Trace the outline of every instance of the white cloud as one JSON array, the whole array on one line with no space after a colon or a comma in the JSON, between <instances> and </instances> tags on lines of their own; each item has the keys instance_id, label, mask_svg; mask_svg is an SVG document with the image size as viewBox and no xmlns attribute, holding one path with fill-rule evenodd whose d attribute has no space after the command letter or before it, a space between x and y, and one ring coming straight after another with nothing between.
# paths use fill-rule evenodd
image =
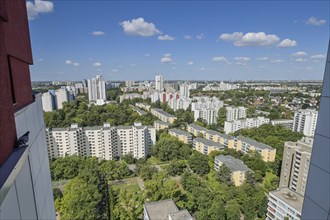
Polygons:
<instances>
[{"instance_id":1,"label":"white cloud","mask_svg":"<svg viewBox=\"0 0 330 220\"><path fill-rule=\"evenodd\" d=\"M298 58L294 60L297 62L306 62L308 60L303 58L302 58Z\"/></svg>"},{"instance_id":2,"label":"white cloud","mask_svg":"<svg viewBox=\"0 0 330 220\"><path fill-rule=\"evenodd\" d=\"M218 62L222 62L229 63L227 58L223 57L224 56L220 56L218 57L214 57L213 56L212 61Z\"/></svg>"},{"instance_id":3,"label":"white cloud","mask_svg":"<svg viewBox=\"0 0 330 220\"><path fill-rule=\"evenodd\" d=\"M91 34L95 36L98 36L105 35L105 32L99 31L93 31Z\"/></svg>"},{"instance_id":4,"label":"white cloud","mask_svg":"<svg viewBox=\"0 0 330 220\"><path fill-rule=\"evenodd\" d=\"M71 64L74 66L76 67L81 65L80 64L75 62Z\"/></svg>"},{"instance_id":5,"label":"white cloud","mask_svg":"<svg viewBox=\"0 0 330 220\"><path fill-rule=\"evenodd\" d=\"M202 33L197 35L196 34L196 38L199 40L205 39L207 37Z\"/></svg>"},{"instance_id":6,"label":"white cloud","mask_svg":"<svg viewBox=\"0 0 330 220\"><path fill-rule=\"evenodd\" d=\"M37 59L38 62L41 62L45 60L42 58Z\"/></svg>"},{"instance_id":7,"label":"white cloud","mask_svg":"<svg viewBox=\"0 0 330 220\"><path fill-rule=\"evenodd\" d=\"M70 65L74 63L70 60L66 60L65 63L65 64Z\"/></svg>"},{"instance_id":8,"label":"white cloud","mask_svg":"<svg viewBox=\"0 0 330 220\"><path fill-rule=\"evenodd\" d=\"M125 33L129 34L130 35L136 35L140 36L147 37L159 34L162 34L162 32L156 28L156 27L153 23L149 23L144 20L144 18L140 17L141 18L133 19L130 21L124 21L120 23Z\"/></svg>"},{"instance_id":9,"label":"white cloud","mask_svg":"<svg viewBox=\"0 0 330 220\"><path fill-rule=\"evenodd\" d=\"M265 61L269 60L269 57L258 57L257 60L261 61Z\"/></svg>"},{"instance_id":10,"label":"white cloud","mask_svg":"<svg viewBox=\"0 0 330 220\"><path fill-rule=\"evenodd\" d=\"M277 46L277 47L284 48L292 47L297 46L297 42L295 40L285 39L281 41Z\"/></svg>"},{"instance_id":11,"label":"white cloud","mask_svg":"<svg viewBox=\"0 0 330 220\"><path fill-rule=\"evenodd\" d=\"M184 39L189 40L193 39L192 38L192 36L190 35L186 35L185 34Z\"/></svg>"},{"instance_id":12,"label":"white cloud","mask_svg":"<svg viewBox=\"0 0 330 220\"><path fill-rule=\"evenodd\" d=\"M167 35L161 35L163 36L158 36L158 40L169 41L171 41L175 39L174 37Z\"/></svg>"},{"instance_id":13,"label":"white cloud","mask_svg":"<svg viewBox=\"0 0 330 220\"><path fill-rule=\"evenodd\" d=\"M186 65L193 65L194 64L193 61L188 61Z\"/></svg>"},{"instance_id":14,"label":"white cloud","mask_svg":"<svg viewBox=\"0 0 330 220\"><path fill-rule=\"evenodd\" d=\"M164 54L160 61L162 62L160 63L167 64L174 62L173 61L173 60L170 53L165 53L167 54Z\"/></svg>"},{"instance_id":15,"label":"white cloud","mask_svg":"<svg viewBox=\"0 0 330 220\"><path fill-rule=\"evenodd\" d=\"M326 56L322 54L316 54L318 55L313 55L309 58L317 60L318 59L324 59Z\"/></svg>"},{"instance_id":16,"label":"white cloud","mask_svg":"<svg viewBox=\"0 0 330 220\"><path fill-rule=\"evenodd\" d=\"M283 60L279 59L273 59L269 62L274 63L280 63L285 62Z\"/></svg>"},{"instance_id":17,"label":"white cloud","mask_svg":"<svg viewBox=\"0 0 330 220\"><path fill-rule=\"evenodd\" d=\"M54 8L54 6L53 2L44 0L35 0L34 3L30 1L26 2L27 12L29 21L30 20L34 20L38 17L40 13L48 13L53 12Z\"/></svg>"},{"instance_id":18,"label":"white cloud","mask_svg":"<svg viewBox=\"0 0 330 220\"><path fill-rule=\"evenodd\" d=\"M249 32L245 34L241 32L235 32L231 34L225 33L226 34L221 34L219 37L220 40L228 41L232 41L233 42L235 46L270 46L278 42L280 39L279 37L273 34L267 34L263 32Z\"/></svg>"},{"instance_id":19,"label":"white cloud","mask_svg":"<svg viewBox=\"0 0 330 220\"><path fill-rule=\"evenodd\" d=\"M96 62L92 64L94 65L92 66L99 67L102 65L100 62Z\"/></svg>"},{"instance_id":20,"label":"white cloud","mask_svg":"<svg viewBox=\"0 0 330 220\"><path fill-rule=\"evenodd\" d=\"M307 25L320 26L325 24L326 22L326 20L322 19L318 19L314 17L310 17L305 23Z\"/></svg>"},{"instance_id":21,"label":"white cloud","mask_svg":"<svg viewBox=\"0 0 330 220\"><path fill-rule=\"evenodd\" d=\"M297 57L307 56L307 53L303 51L299 51L294 53L290 56Z\"/></svg>"},{"instance_id":22,"label":"white cloud","mask_svg":"<svg viewBox=\"0 0 330 220\"><path fill-rule=\"evenodd\" d=\"M250 60L250 58L248 57L235 57L234 59L237 61L241 61L245 62Z\"/></svg>"},{"instance_id":23,"label":"white cloud","mask_svg":"<svg viewBox=\"0 0 330 220\"><path fill-rule=\"evenodd\" d=\"M111 72L118 72L120 70L116 69L112 69Z\"/></svg>"},{"instance_id":24,"label":"white cloud","mask_svg":"<svg viewBox=\"0 0 330 220\"><path fill-rule=\"evenodd\" d=\"M200 67L199 70L204 71L207 69L204 67Z\"/></svg>"},{"instance_id":25,"label":"white cloud","mask_svg":"<svg viewBox=\"0 0 330 220\"><path fill-rule=\"evenodd\" d=\"M143 56L148 57L152 55L148 53Z\"/></svg>"}]
</instances>

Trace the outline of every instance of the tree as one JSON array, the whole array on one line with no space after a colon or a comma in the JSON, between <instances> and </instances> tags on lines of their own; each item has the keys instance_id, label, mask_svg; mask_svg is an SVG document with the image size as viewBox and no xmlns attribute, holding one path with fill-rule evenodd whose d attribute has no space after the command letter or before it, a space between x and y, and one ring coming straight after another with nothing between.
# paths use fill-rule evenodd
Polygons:
<instances>
[{"instance_id":1,"label":"tree","mask_svg":"<svg viewBox=\"0 0 330 220\"><path fill-rule=\"evenodd\" d=\"M226 116L227 110L226 112L226 107L221 107L218 111L217 125L222 128L224 127L224 124L226 120Z\"/></svg>"},{"instance_id":2,"label":"tree","mask_svg":"<svg viewBox=\"0 0 330 220\"><path fill-rule=\"evenodd\" d=\"M168 166L167 170L169 175L174 176L179 175L183 173L185 168L186 168L186 165L184 161L174 161Z\"/></svg>"},{"instance_id":3,"label":"tree","mask_svg":"<svg viewBox=\"0 0 330 220\"><path fill-rule=\"evenodd\" d=\"M208 162L208 156L206 155L204 155L196 151L189 157L188 162L188 164L191 169L196 173L199 174L205 174L209 172L210 168Z\"/></svg>"},{"instance_id":4,"label":"tree","mask_svg":"<svg viewBox=\"0 0 330 220\"><path fill-rule=\"evenodd\" d=\"M212 204L208 211L208 213L209 219L216 220L221 220L226 219L226 213L224 203L221 198L216 198L212 200Z\"/></svg>"},{"instance_id":5,"label":"tree","mask_svg":"<svg viewBox=\"0 0 330 220\"><path fill-rule=\"evenodd\" d=\"M154 174L158 172L158 169L156 167L146 164L137 164L136 170L135 170L136 172L144 181L152 178Z\"/></svg>"},{"instance_id":6,"label":"tree","mask_svg":"<svg viewBox=\"0 0 330 220\"><path fill-rule=\"evenodd\" d=\"M235 220L240 219L240 205L238 203L235 199L228 201L225 207L227 220Z\"/></svg>"},{"instance_id":7,"label":"tree","mask_svg":"<svg viewBox=\"0 0 330 220\"><path fill-rule=\"evenodd\" d=\"M136 161L136 160L133 155L134 154L130 153L128 154L127 154L123 156L122 157L122 161L123 159L126 163L130 164L134 164Z\"/></svg>"},{"instance_id":8,"label":"tree","mask_svg":"<svg viewBox=\"0 0 330 220\"><path fill-rule=\"evenodd\" d=\"M58 199L62 198L63 195L61 190L58 188L53 188L53 193L54 201Z\"/></svg>"},{"instance_id":9,"label":"tree","mask_svg":"<svg viewBox=\"0 0 330 220\"><path fill-rule=\"evenodd\" d=\"M176 138L167 134L162 134L160 137L160 139L152 149L152 154L162 161L167 161L175 159L180 159L182 158L181 154L181 150L180 148L182 147L183 143L179 142ZM184 152L186 155L186 150Z\"/></svg>"},{"instance_id":10,"label":"tree","mask_svg":"<svg viewBox=\"0 0 330 220\"><path fill-rule=\"evenodd\" d=\"M221 167L220 165L219 171L215 173L216 177L215 175L216 180L217 180L224 183L229 186L233 184L231 176L232 176L232 172L230 170L226 165L222 165Z\"/></svg>"}]
</instances>

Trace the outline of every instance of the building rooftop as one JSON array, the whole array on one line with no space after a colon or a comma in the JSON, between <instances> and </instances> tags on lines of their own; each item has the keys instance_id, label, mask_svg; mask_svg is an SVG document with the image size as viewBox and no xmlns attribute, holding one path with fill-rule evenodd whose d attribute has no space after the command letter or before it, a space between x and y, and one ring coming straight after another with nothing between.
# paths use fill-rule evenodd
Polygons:
<instances>
[{"instance_id":1,"label":"building rooftop","mask_svg":"<svg viewBox=\"0 0 330 220\"><path fill-rule=\"evenodd\" d=\"M279 188L278 190L272 191L270 192L270 196L276 197L295 209L300 212L302 211L304 197L297 193L293 191L288 188Z\"/></svg>"},{"instance_id":2,"label":"building rooftop","mask_svg":"<svg viewBox=\"0 0 330 220\"><path fill-rule=\"evenodd\" d=\"M256 147L256 148L265 149L272 150L275 149L270 146L265 144L249 138L241 136L238 136L237 139L247 143Z\"/></svg>"},{"instance_id":3,"label":"building rooftop","mask_svg":"<svg viewBox=\"0 0 330 220\"><path fill-rule=\"evenodd\" d=\"M135 111L141 115L145 115L148 113L142 110L137 107L134 106L130 104L129 106Z\"/></svg>"},{"instance_id":4,"label":"building rooftop","mask_svg":"<svg viewBox=\"0 0 330 220\"><path fill-rule=\"evenodd\" d=\"M171 117L176 118L175 116L170 114L163 110L158 108L154 108L152 109L163 115L167 117Z\"/></svg>"},{"instance_id":5,"label":"building rooftop","mask_svg":"<svg viewBox=\"0 0 330 220\"><path fill-rule=\"evenodd\" d=\"M224 138L225 139L230 139L228 140L233 139L234 139L234 137L226 134L223 134L219 132L213 130L209 130L206 132L212 135L217 135Z\"/></svg>"},{"instance_id":6,"label":"building rooftop","mask_svg":"<svg viewBox=\"0 0 330 220\"><path fill-rule=\"evenodd\" d=\"M183 131L182 130L173 128L174 129L169 129L169 133L170 132L180 135L188 136L192 136L190 133Z\"/></svg>"},{"instance_id":7,"label":"building rooftop","mask_svg":"<svg viewBox=\"0 0 330 220\"><path fill-rule=\"evenodd\" d=\"M187 125L197 130L207 131L206 132L209 130L205 128L194 123L190 123L192 124Z\"/></svg>"},{"instance_id":8,"label":"building rooftop","mask_svg":"<svg viewBox=\"0 0 330 220\"><path fill-rule=\"evenodd\" d=\"M191 220L192 218L192 217L188 211L186 210L182 210L174 213L171 213L170 216L172 220Z\"/></svg>"},{"instance_id":9,"label":"building rooftop","mask_svg":"<svg viewBox=\"0 0 330 220\"><path fill-rule=\"evenodd\" d=\"M209 140L204 138L196 137L194 140L194 141L203 143L205 145L209 146L213 146L218 147L222 149L224 148L224 146L220 144Z\"/></svg>"},{"instance_id":10,"label":"building rooftop","mask_svg":"<svg viewBox=\"0 0 330 220\"><path fill-rule=\"evenodd\" d=\"M218 155L220 156L216 156L215 159L216 160L220 161L232 171L242 171L244 172L249 171L253 171L247 167L241 160L235 158L230 155Z\"/></svg>"},{"instance_id":11,"label":"building rooftop","mask_svg":"<svg viewBox=\"0 0 330 220\"><path fill-rule=\"evenodd\" d=\"M168 125L169 127L170 123L158 120L157 120L153 122L156 123L157 123L161 125Z\"/></svg>"},{"instance_id":12,"label":"building rooftop","mask_svg":"<svg viewBox=\"0 0 330 220\"><path fill-rule=\"evenodd\" d=\"M148 214L150 220L164 220L168 219L168 215L171 213L175 213L179 211L179 210L173 200L169 199L168 200L164 200L156 202L152 202L144 205L145 209Z\"/></svg>"}]
</instances>

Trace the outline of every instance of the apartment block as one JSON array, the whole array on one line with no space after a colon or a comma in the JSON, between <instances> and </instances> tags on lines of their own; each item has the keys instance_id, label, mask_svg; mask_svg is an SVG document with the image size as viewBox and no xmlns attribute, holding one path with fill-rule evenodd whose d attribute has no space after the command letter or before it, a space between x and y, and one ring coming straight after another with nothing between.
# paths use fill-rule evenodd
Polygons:
<instances>
[{"instance_id":1,"label":"apartment block","mask_svg":"<svg viewBox=\"0 0 330 220\"><path fill-rule=\"evenodd\" d=\"M168 129L170 127L170 123L165 122L157 120L158 121L154 121L154 126L156 130L157 131L165 129Z\"/></svg>"},{"instance_id":2,"label":"apartment block","mask_svg":"<svg viewBox=\"0 0 330 220\"><path fill-rule=\"evenodd\" d=\"M63 104L64 102L69 103L69 96L68 91L64 88L62 88L55 91L56 100L56 103L57 109L61 109L63 108Z\"/></svg>"},{"instance_id":3,"label":"apartment block","mask_svg":"<svg viewBox=\"0 0 330 220\"><path fill-rule=\"evenodd\" d=\"M150 111L151 105L150 105L146 103L136 103L135 106L145 110Z\"/></svg>"},{"instance_id":4,"label":"apartment block","mask_svg":"<svg viewBox=\"0 0 330 220\"><path fill-rule=\"evenodd\" d=\"M294 120L290 119L280 119L276 120L271 120L271 124L274 126L279 125L283 126L291 130L293 126Z\"/></svg>"},{"instance_id":5,"label":"apartment block","mask_svg":"<svg viewBox=\"0 0 330 220\"><path fill-rule=\"evenodd\" d=\"M192 101L191 100L191 99L187 98L183 98L175 99L177 98L173 98L169 99L167 103L169 107L175 111L179 110L180 109L187 110L189 107Z\"/></svg>"},{"instance_id":6,"label":"apartment block","mask_svg":"<svg viewBox=\"0 0 330 220\"><path fill-rule=\"evenodd\" d=\"M43 93L42 96L42 103L43 111L48 112L54 111L55 108L54 103L54 98L52 94L48 92L47 93Z\"/></svg>"},{"instance_id":7,"label":"apartment block","mask_svg":"<svg viewBox=\"0 0 330 220\"><path fill-rule=\"evenodd\" d=\"M314 136L318 114L318 111L311 109L304 109L297 111L296 111L294 115L294 120L293 124L292 131L299 132L303 133L305 136L309 136L310 137Z\"/></svg>"},{"instance_id":8,"label":"apartment block","mask_svg":"<svg viewBox=\"0 0 330 220\"><path fill-rule=\"evenodd\" d=\"M173 124L174 122L177 118L174 116L168 113L161 109L155 108L151 108L150 112L155 116L160 119L160 120L168 123Z\"/></svg>"},{"instance_id":9,"label":"apartment block","mask_svg":"<svg viewBox=\"0 0 330 220\"><path fill-rule=\"evenodd\" d=\"M205 128L194 123L190 123L192 124L188 124L187 127L187 131L191 133L196 137L200 135L202 135L204 138L205 136L208 131L209 130Z\"/></svg>"},{"instance_id":10,"label":"apartment block","mask_svg":"<svg viewBox=\"0 0 330 220\"><path fill-rule=\"evenodd\" d=\"M194 138L193 143L193 148L203 154L209 155L212 151L217 150L219 151L224 150L224 146L218 143L208 140L204 138L196 137L198 138Z\"/></svg>"},{"instance_id":11,"label":"apartment block","mask_svg":"<svg viewBox=\"0 0 330 220\"><path fill-rule=\"evenodd\" d=\"M191 220L193 219L189 212L186 210L179 210L178 208L172 199L167 199L169 200L163 200L155 202L148 203L144 205L143 220Z\"/></svg>"},{"instance_id":12,"label":"apartment block","mask_svg":"<svg viewBox=\"0 0 330 220\"><path fill-rule=\"evenodd\" d=\"M239 151L245 154L249 152L250 151L254 151L258 152L261 156L264 162L274 162L275 160L276 153L276 149L273 148L265 144L246 137L240 136L239 136L235 139L234 148L237 151Z\"/></svg>"},{"instance_id":13,"label":"apartment block","mask_svg":"<svg viewBox=\"0 0 330 220\"><path fill-rule=\"evenodd\" d=\"M203 119L207 124L213 124L217 122L218 112L218 111L223 105L223 101L220 101L218 98L214 97L208 97L204 96L202 97L193 97L193 101L191 105L191 109L194 113L194 118L195 122L199 118Z\"/></svg>"},{"instance_id":14,"label":"apartment block","mask_svg":"<svg viewBox=\"0 0 330 220\"><path fill-rule=\"evenodd\" d=\"M107 99L106 94L105 81L102 77L102 75L96 75L96 77L87 80L88 88L88 94L89 102L100 103L104 103Z\"/></svg>"},{"instance_id":15,"label":"apartment block","mask_svg":"<svg viewBox=\"0 0 330 220\"><path fill-rule=\"evenodd\" d=\"M168 133L173 136L174 136L180 140L178 141L180 141L186 144L191 144L192 142L192 135L190 133L183 131L179 129L169 129Z\"/></svg>"},{"instance_id":16,"label":"apartment block","mask_svg":"<svg viewBox=\"0 0 330 220\"><path fill-rule=\"evenodd\" d=\"M218 171L220 168L220 167L224 165L225 166L231 171L231 177L232 181L235 186L239 186L243 184L245 182L246 178L248 172L254 172L246 166L241 160L235 158L230 155L218 155L220 156L216 156L214 160L214 169Z\"/></svg>"},{"instance_id":17,"label":"apartment block","mask_svg":"<svg viewBox=\"0 0 330 220\"><path fill-rule=\"evenodd\" d=\"M228 106L230 107L226 107L226 121L231 121L239 119L246 118L246 113L247 109L245 107L241 106L240 107L236 107Z\"/></svg>"},{"instance_id":18,"label":"apartment block","mask_svg":"<svg viewBox=\"0 0 330 220\"><path fill-rule=\"evenodd\" d=\"M213 124L217 123L218 111L220 109L214 108L216 109L212 109L208 108L210 109L202 109L194 110L194 120L197 121L200 117L205 123L209 124Z\"/></svg>"},{"instance_id":19,"label":"apartment block","mask_svg":"<svg viewBox=\"0 0 330 220\"><path fill-rule=\"evenodd\" d=\"M164 76L162 75L156 75L155 78L155 89L158 91L163 91L164 89Z\"/></svg>"},{"instance_id":20,"label":"apartment block","mask_svg":"<svg viewBox=\"0 0 330 220\"><path fill-rule=\"evenodd\" d=\"M296 142L285 142L283 156L280 181L279 187L286 187L300 194L300 195L304 195L306 187L309 167L312 149L313 140L310 138L304 138L300 141Z\"/></svg>"},{"instance_id":21,"label":"apartment block","mask_svg":"<svg viewBox=\"0 0 330 220\"><path fill-rule=\"evenodd\" d=\"M205 135L204 137L209 140L219 143L229 148L234 148L235 138L235 137L225 134L220 133L213 130L208 130Z\"/></svg>"},{"instance_id":22,"label":"apartment block","mask_svg":"<svg viewBox=\"0 0 330 220\"><path fill-rule=\"evenodd\" d=\"M111 127L109 123L105 123L104 126L88 127L78 127L78 125L74 124L69 128L46 128L46 137L48 149L48 154L50 159L61 157L68 155L93 156L103 159L112 160L127 154L131 154L136 158L143 158L150 154L150 149L156 140L155 128L141 125L141 123L136 123L132 126L123 126Z\"/></svg>"},{"instance_id":23,"label":"apartment block","mask_svg":"<svg viewBox=\"0 0 330 220\"><path fill-rule=\"evenodd\" d=\"M257 128L259 127L263 124L267 124L271 121L270 120L269 118L262 117L258 117L256 118L249 118L236 120L230 121L225 121L224 130L226 134L231 133L233 133L241 129L250 128Z\"/></svg>"},{"instance_id":24,"label":"apartment block","mask_svg":"<svg viewBox=\"0 0 330 220\"><path fill-rule=\"evenodd\" d=\"M295 192L288 188L279 188L278 190L272 191L269 194L268 208L267 209L266 220L282 220L286 218L292 220L299 220L301 219L301 215L304 197L299 194Z\"/></svg>"},{"instance_id":25,"label":"apartment block","mask_svg":"<svg viewBox=\"0 0 330 220\"><path fill-rule=\"evenodd\" d=\"M148 113L142 110L137 107L134 106L130 104L129 107L132 108L133 111L137 112L140 116L145 115Z\"/></svg>"}]
</instances>

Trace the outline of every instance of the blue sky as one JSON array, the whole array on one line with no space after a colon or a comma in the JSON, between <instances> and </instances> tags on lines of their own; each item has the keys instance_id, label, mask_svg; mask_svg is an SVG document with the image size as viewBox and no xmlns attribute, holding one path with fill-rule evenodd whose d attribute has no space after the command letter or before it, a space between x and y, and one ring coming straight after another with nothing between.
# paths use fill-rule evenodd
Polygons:
<instances>
[{"instance_id":1,"label":"blue sky","mask_svg":"<svg viewBox=\"0 0 330 220\"><path fill-rule=\"evenodd\" d=\"M31 71L32 80L79 80L101 74L108 80L152 80L156 74L164 74L166 79L201 80L252 80L285 79L293 80L306 79L322 79L329 38L329 1L194 1L62 1L28 0L27 6L34 62Z\"/></svg>"}]
</instances>

